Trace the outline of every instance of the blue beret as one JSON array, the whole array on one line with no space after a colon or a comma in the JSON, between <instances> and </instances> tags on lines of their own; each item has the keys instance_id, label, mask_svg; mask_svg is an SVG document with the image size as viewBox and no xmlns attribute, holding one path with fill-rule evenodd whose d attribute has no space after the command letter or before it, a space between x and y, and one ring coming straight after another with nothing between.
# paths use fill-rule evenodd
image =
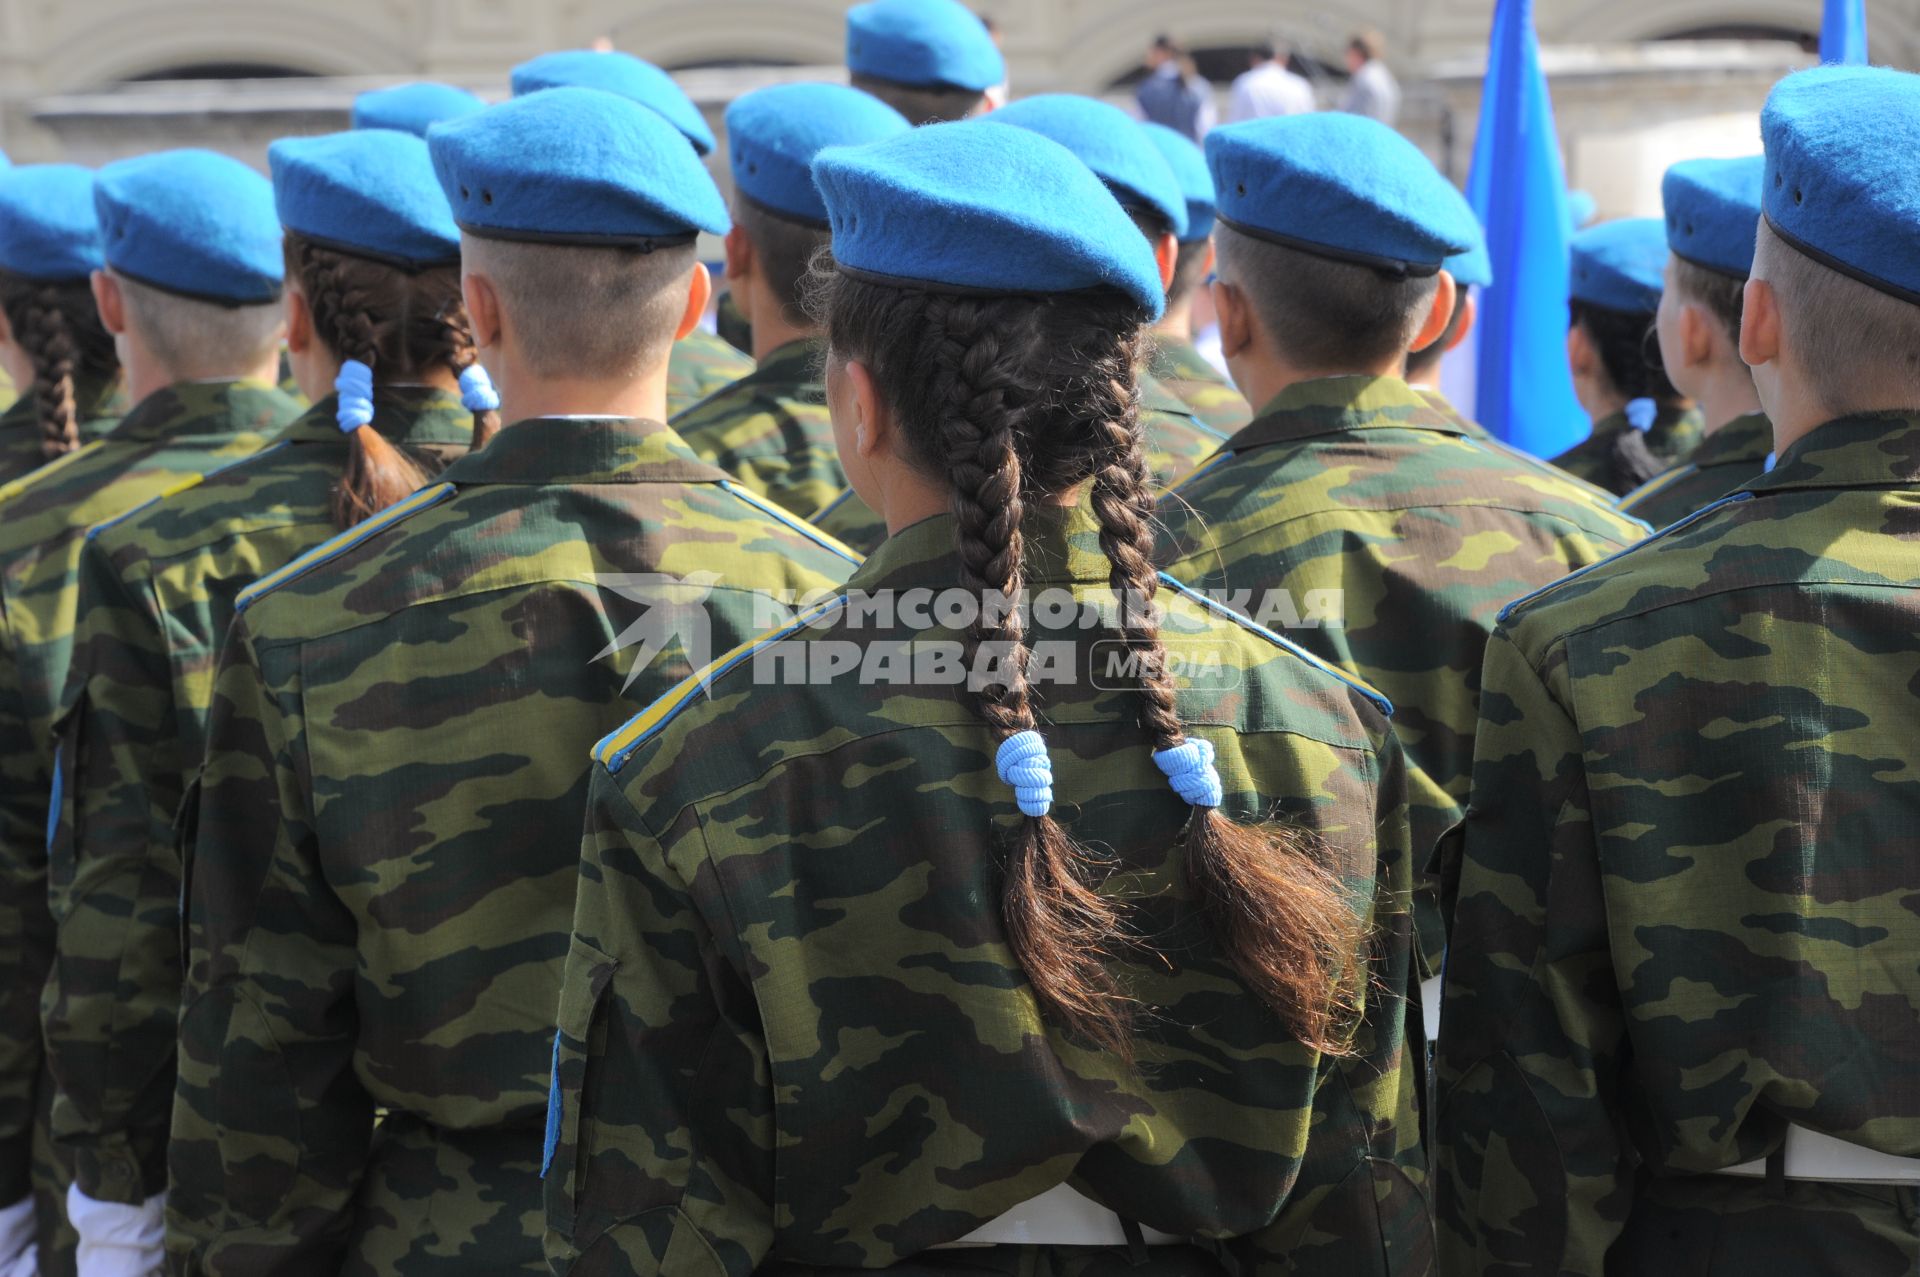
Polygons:
<instances>
[{"instance_id":1,"label":"blue beret","mask_svg":"<svg viewBox=\"0 0 1920 1277\"><path fill-rule=\"evenodd\" d=\"M1172 171L1186 205L1188 224L1181 241L1188 243L1204 241L1211 235L1216 215L1216 192L1203 150L1183 134L1158 123L1148 122L1140 126Z\"/></svg>"},{"instance_id":2,"label":"blue beret","mask_svg":"<svg viewBox=\"0 0 1920 1277\"><path fill-rule=\"evenodd\" d=\"M466 90L440 83L420 82L360 93L354 101L351 120L353 129L389 129L423 137L432 124L473 113L484 108L485 102Z\"/></svg>"},{"instance_id":3,"label":"blue beret","mask_svg":"<svg viewBox=\"0 0 1920 1277\"><path fill-rule=\"evenodd\" d=\"M1047 137L1066 147L1102 180L1125 207L1148 210L1167 221L1177 237L1184 238L1188 231L1187 205L1177 178L1138 123L1118 107L1092 98L1067 94L1044 94L1018 100L983 117L986 121L1023 128Z\"/></svg>"},{"instance_id":4,"label":"blue beret","mask_svg":"<svg viewBox=\"0 0 1920 1277\"><path fill-rule=\"evenodd\" d=\"M1629 218L1600 223L1574 235L1570 245L1570 297L1574 301L1628 314L1651 314L1659 309L1668 254L1665 225L1659 218Z\"/></svg>"},{"instance_id":5,"label":"blue beret","mask_svg":"<svg viewBox=\"0 0 1920 1277\"><path fill-rule=\"evenodd\" d=\"M478 237L520 241L653 248L692 241L701 230L722 235L730 228L724 202L701 160L663 117L629 98L589 88L560 88L526 95L431 129L427 140L438 179L461 229Z\"/></svg>"},{"instance_id":6,"label":"blue beret","mask_svg":"<svg viewBox=\"0 0 1920 1277\"><path fill-rule=\"evenodd\" d=\"M183 149L155 153L109 164L96 174L94 192L108 266L131 279L179 295L229 306L265 304L278 298L283 280L282 234L270 181L240 161L204 150Z\"/></svg>"},{"instance_id":7,"label":"blue beret","mask_svg":"<svg viewBox=\"0 0 1920 1277\"><path fill-rule=\"evenodd\" d=\"M1108 286L1126 292L1157 320L1164 308L1164 291L1151 246L1105 186L1064 147L1035 133L974 120L928 126L867 146L828 148L814 162L813 175L829 211L836 265L850 272L960 291L1005 294L1060 293Z\"/></svg>"},{"instance_id":8,"label":"blue beret","mask_svg":"<svg viewBox=\"0 0 1920 1277\"><path fill-rule=\"evenodd\" d=\"M912 127L903 115L876 98L841 84L797 83L763 88L743 95L728 108L725 118L734 188L752 202L779 215L822 228L828 224L826 207L812 181L811 167L814 156L826 146L863 144L892 137Z\"/></svg>"},{"instance_id":9,"label":"blue beret","mask_svg":"<svg viewBox=\"0 0 1920 1277\"><path fill-rule=\"evenodd\" d=\"M1568 219L1571 231L1576 232L1592 223L1597 214L1597 202L1591 193L1583 189L1567 191L1567 203Z\"/></svg>"},{"instance_id":10,"label":"blue beret","mask_svg":"<svg viewBox=\"0 0 1920 1277\"><path fill-rule=\"evenodd\" d=\"M516 97L551 88L574 87L598 89L635 101L662 116L675 127L702 157L714 151L717 141L699 109L667 72L651 63L619 51L575 50L554 52L540 56L511 69L511 89Z\"/></svg>"},{"instance_id":11,"label":"blue beret","mask_svg":"<svg viewBox=\"0 0 1920 1277\"><path fill-rule=\"evenodd\" d=\"M1462 288L1469 287L1488 288L1494 283L1491 260L1484 233L1476 235L1474 244L1462 253L1451 256L1445 260L1444 268Z\"/></svg>"},{"instance_id":12,"label":"blue beret","mask_svg":"<svg viewBox=\"0 0 1920 1277\"><path fill-rule=\"evenodd\" d=\"M1670 167L1662 183L1668 245L1675 256L1708 270L1744 281L1751 274L1764 175L1764 157L1756 156L1737 159L1706 159L1685 161Z\"/></svg>"},{"instance_id":13,"label":"blue beret","mask_svg":"<svg viewBox=\"0 0 1920 1277\"><path fill-rule=\"evenodd\" d=\"M47 164L7 169L0 177L0 269L22 278L39 281L66 281L83 279L102 265L101 242L93 195L93 173L80 166Z\"/></svg>"},{"instance_id":14,"label":"blue beret","mask_svg":"<svg viewBox=\"0 0 1920 1277\"><path fill-rule=\"evenodd\" d=\"M1435 274L1449 258L1467 251L1480 233L1477 219L1463 196L1408 139L1378 121L1355 115L1329 112L1258 119L1219 128L1208 134L1204 145L1219 197L1218 219L1243 234L1328 258L1366 265L1393 274L1420 276Z\"/></svg>"},{"instance_id":15,"label":"blue beret","mask_svg":"<svg viewBox=\"0 0 1920 1277\"><path fill-rule=\"evenodd\" d=\"M459 261L459 231L436 177L426 143L418 137L384 128L276 141L268 152L280 222L288 229L320 244L411 271Z\"/></svg>"},{"instance_id":16,"label":"blue beret","mask_svg":"<svg viewBox=\"0 0 1920 1277\"><path fill-rule=\"evenodd\" d=\"M1762 209L1769 225L1785 242L1820 263L1905 301L1920 305L1920 165L1920 77L1884 68L1832 65L1791 75L1774 88L1761 117L1766 167Z\"/></svg>"},{"instance_id":17,"label":"blue beret","mask_svg":"<svg viewBox=\"0 0 1920 1277\"><path fill-rule=\"evenodd\" d=\"M1007 80L1004 58L981 19L956 0L874 0L852 7L847 14L847 66L853 73L912 87L950 87L984 93Z\"/></svg>"}]
</instances>

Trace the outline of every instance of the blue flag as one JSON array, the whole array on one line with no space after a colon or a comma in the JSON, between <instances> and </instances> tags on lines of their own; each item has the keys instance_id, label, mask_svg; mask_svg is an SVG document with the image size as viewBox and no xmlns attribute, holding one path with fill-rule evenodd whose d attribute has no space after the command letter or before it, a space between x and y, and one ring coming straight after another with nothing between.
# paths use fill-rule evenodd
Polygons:
<instances>
[{"instance_id":1,"label":"blue flag","mask_svg":"<svg viewBox=\"0 0 1920 1277\"><path fill-rule=\"evenodd\" d=\"M1869 62L1864 0L1825 0L1820 41L1820 57L1823 64L1865 64Z\"/></svg>"},{"instance_id":2,"label":"blue flag","mask_svg":"<svg viewBox=\"0 0 1920 1277\"><path fill-rule=\"evenodd\" d=\"M1486 232L1495 280L1479 301L1476 416L1498 437L1538 456L1552 457L1586 437L1591 424L1575 397L1566 353L1570 225L1566 187L1547 84L1540 66L1532 0L1498 0L1467 195Z\"/></svg>"}]
</instances>

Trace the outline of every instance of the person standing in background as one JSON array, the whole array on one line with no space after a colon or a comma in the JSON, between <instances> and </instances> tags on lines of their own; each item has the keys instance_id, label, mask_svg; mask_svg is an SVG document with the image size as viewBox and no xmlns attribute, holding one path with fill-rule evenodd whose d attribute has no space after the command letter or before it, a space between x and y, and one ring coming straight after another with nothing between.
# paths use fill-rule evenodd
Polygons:
<instances>
[{"instance_id":1,"label":"person standing in background","mask_svg":"<svg viewBox=\"0 0 1920 1277\"><path fill-rule=\"evenodd\" d=\"M1385 49L1384 37L1376 30L1369 29L1358 32L1349 40L1347 60L1351 78L1340 107L1341 111L1370 117L1390 126L1396 123L1400 108L1402 93L1397 79L1383 61Z\"/></svg>"},{"instance_id":2,"label":"person standing in background","mask_svg":"<svg viewBox=\"0 0 1920 1277\"><path fill-rule=\"evenodd\" d=\"M1149 74L1136 89L1136 101L1144 120L1165 126L1198 143L1217 121L1211 86L1198 72L1191 58L1169 35L1155 37L1146 58Z\"/></svg>"},{"instance_id":3,"label":"person standing in background","mask_svg":"<svg viewBox=\"0 0 1920 1277\"><path fill-rule=\"evenodd\" d=\"M1237 77L1232 84L1228 114L1229 124L1269 116L1307 113L1318 109L1313 89L1308 80L1289 69L1290 47L1277 40L1270 40L1257 47L1251 58L1251 69Z\"/></svg>"}]
</instances>

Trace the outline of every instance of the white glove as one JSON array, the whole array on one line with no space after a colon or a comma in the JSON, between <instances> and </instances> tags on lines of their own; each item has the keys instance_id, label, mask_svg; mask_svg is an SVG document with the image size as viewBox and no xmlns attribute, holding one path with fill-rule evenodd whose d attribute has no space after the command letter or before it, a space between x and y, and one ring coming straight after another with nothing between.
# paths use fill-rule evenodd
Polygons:
<instances>
[{"instance_id":1,"label":"white glove","mask_svg":"<svg viewBox=\"0 0 1920 1277\"><path fill-rule=\"evenodd\" d=\"M31 1196L0 1210L0 1277L37 1277L36 1222L33 1200Z\"/></svg>"},{"instance_id":2,"label":"white glove","mask_svg":"<svg viewBox=\"0 0 1920 1277\"><path fill-rule=\"evenodd\" d=\"M77 1185L69 1185L67 1203L69 1217L79 1237L77 1264L78 1277L155 1277L164 1267L164 1194L157 1195L136 1206L98 1201L85 1195Z\"/></svg>"}]
</instances>

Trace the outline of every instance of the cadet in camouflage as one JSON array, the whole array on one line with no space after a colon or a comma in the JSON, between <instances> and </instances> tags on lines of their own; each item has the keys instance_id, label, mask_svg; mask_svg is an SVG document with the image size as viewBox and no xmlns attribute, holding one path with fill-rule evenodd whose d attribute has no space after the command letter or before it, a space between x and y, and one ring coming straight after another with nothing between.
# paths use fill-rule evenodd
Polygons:
<instances>
[{"instance_id":1,"label":"cadet in camouflage","mask_svg":"<svg viewBox=\"0 0 1920 1277\"><path fill-rule=\"evenodd\" d=\"M1710 433L1682 463L1620 498L1620 511L1657 528L1667 526L1713 502L1765 471L1773 450L1773 427L1763 412L1739 416Z\"/></svg>"},{"instance_id":2,"label":"cadet in camouflage","mask_svg":"<svg viewBox=\"0 0 1920 1277\"><path fill-rule=\"evenodd\" d=\"M808 518L819 512L843 490L845 479L833 441L819 368L822 352L817 342L802 339L790 342L768 353L755 370L679 415L672 423L695 454L733 477L745 489L799 517Z\"/></svg>"},{"instance_id":3,"label":"cadet in camouflage","mask_svg":"<svg viewBox=\"0 0 1920 1277\"><path fill-rule=\"evenodd\" d=\"M1777 467L1627 553L1510 605L1487 651L1471 803L1453 843L1459 878L1437 1065L1436 1202L1446 1272L1682 1273L1706 1277L1892 1277L1920 1266L1920 1103L1912 1081L1920 935L1909 860L1920 807L1920 577L1913 546L1920 519L1920 406L1920 381L1902 352L1920 346L1920 255L1914 251L1920 80L1894 71L1848 67L1802 72L1776 86L1761 122L1768 155L1765 211L1740 343L1784 447Z\"/></svg>"},{"instance_id":4,"label":"cadet in camouflage","mask_svg":"<svg viewBox=\"0 0 1920 1277\"><path fill-rule=\"evenodd\" d=\"M831 379L858 361L877 391L848 389L870 446L859 471L902 527L833 598L685 682L596 749L575 927L559 1011L545 1168L549 1256L557 1273L833 1271L1430 1273L1414 1061L1403 1040L1411 939L1402 775L1383 701L1280 639L1156 576L1146 554L1151 506L1127 382L1163 285L1124 212L1059 147L985 123L962 123L823 154L814 168L834 215L840 277L830 285ZM1047 299L985 296L1012 224L1095 258ZM939 238L969 250L920 267L912 204L932 167L981 186L942 189ZM1329 946L1279 999L1267 958L1312 936ZM971 628L913 624L912 598L985 604ZM1159 609L1152 623L1104 627L1121 593ZM1005 664L971 697L957 677L988 652ZM1170 755L1189 760L1200 790L1169 790ZM1336 984L1356 999L1343 1029L1325 1019ZM991 601L1029 597L1030 631ZM895 234L861 242L843 213ZM1068 990L1094 989L1079 1016L1062 1008ZM1062 499L1091 474L1091 505ZM1169 650L1208 673L1174 676ZM1101 1228L1064 1224L1075 1209Z\"/></svg>"},{"instance_id":5,"label":"cadet in camouflage","mask_svg":"<svg viewBox=\"0 0 1920 1277\"><path fill-rule=\"evenodd\" d=\"M47 440L56 430L63 438L66 395L60 395L64 406L52 425L43 414L38 392L30 382L28 395L14 400L4 411L0 411L0 485L8 484L48 464ZM116 366L74 379L70 390L75 430L82 444L99 440L120 418L125 408Z\"/></svg>"},{"instance_id":6,"label":"cadet in camouflage","mask_svg":"<svg viewBox=\"0 0 1920 1277\"><path fill-rule=\"evenodd\" d=\"M460 210L475 337L499 368L503 414L529 399L553 413L631 405L636 417L558 415L521 421L446 469L440 482L269 575L242 594L215 688L194 849L187 863L188 951L170 1165L167 1244L175 1267L199 1274L255 1273L265 1266L330 1273L540 1273L538 1151L556 1001L572 911L579 847L561 832L583 809L589 744L703 661L711 644L733 645L763 625L773 600L831 587L850 569L850 554L741 490L662 425L669 344L706 300L690 230L725 230L724 207L694 155L664 123L640 106L582 89L554 89L436 128L430 143L443 188L495 193ZM557 208L612 246L677 238L646 253L494 237L551 227Z\"/></svg>"},{"instance_id":7,"label":"cadet in camouflage","mask_svg":"<svg viewBox=\"0 0 1920 1277\"><path fill-rule=\"evenodd\" d=\"M754 361L714 334L696 328L691 334L675 343L669 360L668 381L668 414L675 416L681 414L754 371Z\"/></svg>"},{"instance_id":8,"label":"cadet in camouflage","mask_svg":"<svg viewBox=\"0 0 1920 1277\"><path fill-rule=\"evenodd\" d=\"M1416 200L1397 215L1423 227L1432 268L1452 254L1472 217L1450 185L1408 144L1375 122L1330 115L1266 120L1220 129L1210 152L1218 179L1224 167L1250 192L1242 215L1237 192L1222 209L1234 221L1220 230L1223 330L1239 381L1272 388L1259 415L1209 464L1162 498L1163 558L1172 574L1233 604L1386 694L1396 706L1396 733L1407 750L1413 843L1423 857L1459 815L1469 780L1480 658L1497 609L1509 599L1635 542L1646 530L1576 483L1492 443L1450 411L1436 408L1396 375L1408 348L1426 346L1451 316L1451 287L1381 275L1368 267L1266 242L1239 228L1242 217L1283 220L1278 233L1353 255L1377 250L1365 216L1315 220L1316 201L1252 204L1275 181L1295 192L1345 190L1350 156L1364 153L1403 171ZM1430 882L1418 898L1423 979L1439 973L1445 929ZM1298 365L1352 373L1295 382L1274 372L1285 356ZM1381 225L1389 209L1383 187L1353 192ZM1324 314L1367 317L1329 327ZM1402 316L1381 331L1379 314Z\"/></svg>"}]
</instances>

